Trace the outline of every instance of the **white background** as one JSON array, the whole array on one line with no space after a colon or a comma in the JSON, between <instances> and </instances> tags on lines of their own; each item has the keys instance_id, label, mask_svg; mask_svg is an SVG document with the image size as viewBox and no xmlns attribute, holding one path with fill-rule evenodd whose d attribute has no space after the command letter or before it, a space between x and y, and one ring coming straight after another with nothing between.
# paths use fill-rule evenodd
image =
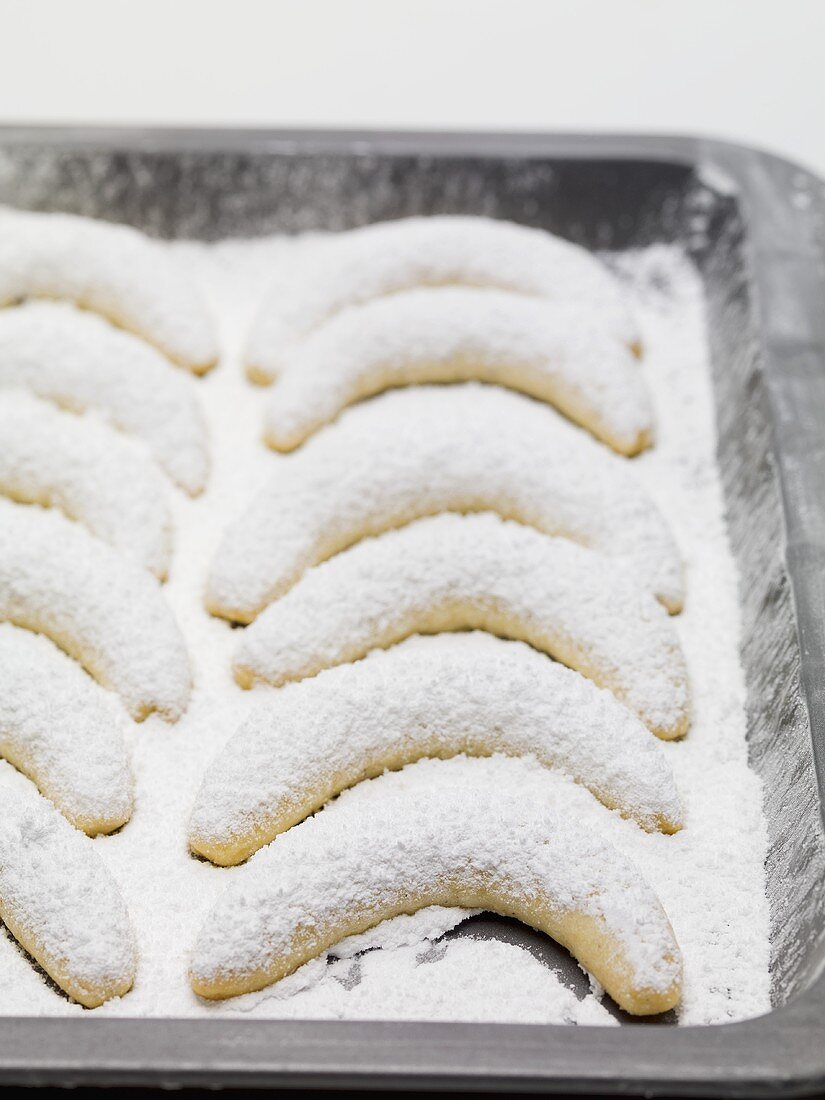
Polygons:
<instances>
[{"instance_id":1,"label":"white background","mask_svg":"<svg viewBox=\"0 0 825 1100\"><path fill-rule=\"evenodd\" d=\"M761 146L798 160L825 176L825 0L0 0L0 121L584 130L635 130L715 135Z\"/></svg>"}]
</instances>

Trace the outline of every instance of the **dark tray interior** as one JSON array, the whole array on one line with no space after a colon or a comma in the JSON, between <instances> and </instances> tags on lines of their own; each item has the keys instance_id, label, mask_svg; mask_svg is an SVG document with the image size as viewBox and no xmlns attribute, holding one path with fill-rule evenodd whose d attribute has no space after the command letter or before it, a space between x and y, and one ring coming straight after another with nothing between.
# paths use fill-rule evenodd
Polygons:
<instances>
[{"instance_id":1,"label":"dark tray interior","mask_svg":"<svg viewBox=\"0 0 825 1100\"><path fill-rule=\"evenodd\" d=\"M810 724L818 734L823 710L814 679L802 666L794 604L824 557L809 527L822 522L814 501L786 555L786 527L794 534L799 502L785 484L788 519L784 518L777 466L792 478L794 460L783 433L799 434L794 419L810 410L812 439L819 434L816 399L825 407L820 365L805 340L784 350L798 357L797 371L780 370L765 335L776 317L764 309L765 261L753 251L753 212L730 180L745 174L748 153L687 142L581 141L530 139L235 135L77 135L0 133L0 201L34 209L58 209L131 223L159 236L209 238L344 227L405 215L453 212L491 215L543 227L596 249L626 249L663 241L685 246L702 273L707 293L719 440L718 447L731 538L739 569L751 760L764 782L770 841L767 865L772 922L772 988L775 1007L789 1006L810 988L821 968L825 937L825 843ZM347 1058L363 1057L363 1080L372 1085L402 1077L402 1062L413 1085L457 1080L439 1054L440 1043L451 1041L480 1052L476 1059L457 1057L449 1065L477 1088L507 1080L509 1087L628 1089L635 1081L669 1090L698 1089L712 1078L734 1092L736 1073L711 1068L718 1044L689 1040L702 1029L679 1029L678 1051L695 1051L694 1083L675 1078L680 1058L665 1045L673 1029L635 1025L608 1039L602 1029L535 1028L471 1025L421 1025L214 1023L180 1025L202 1057L190 1053L186 1068L170 1054L163 1079L180 1083L285 1083L290 1080L284 1043L296 1049L325 1035L347 1047L346 1065L322 1054L305 1063L295 1082L356 1080ZM564 964L561 953L508 922L481 918L462 933L507 937ZM246 1027L248 1059L220 1072L221 1048ZM752 161L792 190L808 184L789 166L752 155ZM540 1067L520 1053L514 1033L539 1032L546 1036ZM99 1022L100 1034L132 1025L151 1047L152 1023ZM54 1021L49 1033L59 1049L70 1031L79 1038L76 1021ZM580 1071L565 1070L564 1047L580 1049ZM750 1085L771 1075L754 1051ZM399 1055L393 1035L403 1025L411 1064ZM142 1071L118 1079L147 1082L153 1078L145 1062ZM703 1029L715 1032L754 1029L757 1023ZM632 1072L641 1058L647 1068L641 1077Z\"/></svg>"}]
</instances>

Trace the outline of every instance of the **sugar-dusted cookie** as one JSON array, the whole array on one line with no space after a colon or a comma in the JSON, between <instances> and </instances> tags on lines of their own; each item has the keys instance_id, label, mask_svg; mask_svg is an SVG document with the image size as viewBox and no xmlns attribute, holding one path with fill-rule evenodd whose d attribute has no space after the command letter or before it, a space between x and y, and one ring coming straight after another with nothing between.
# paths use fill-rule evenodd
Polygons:
<instances>
[{"instance_id":1,"label":"sugar-dusted cookie","mask_svg":"<svg viewBox=\"0 0 825 1100\"><path fill-rule=\"evenodd\" d=\"M206 427L194 381L178 370L153 347L94 314L62 302L33 301L16 308L0 310L0 386L22 386L72 412L94 410L118 428L143 440L166 473L189 494L199 493L205 486L209 465Z\"/></svg>"},{"instance_id":2,"label":"sugar-dusted cookie","mask_svg":"<svg viewBox=\"0 0 825 1100\"><path fill-rule=\"evenodd\" d=\"M112 998L126 994L133 984L136 968L136 948L128 914L118 887L89 839L76 830L21 777L17 783L4 782L0 799L0 918L14 937L68 996L91 1009Z\"/></svg>"},{"instance_id":3,"label":"sugar-dusted cookie","mask_svg":"<svg viewBox=\"0 0 825 1100\"><path fill-rule=\"evenodd\" d=\"M20 502L59 507L69 518L79 521L92 533L131 558L163 580L167 576L172 550L172 527L164 480L151 458L139 446L110 426L62 410L22 389L0 389L0 493Z\"/></svg>"},{"instance_id":4,"label":"sugar-dusted cookie","mask_svg":"<svg viewBox=\"0 0 825 1100\"><path fill-rule=\"evenodd\" d=\"M101 315L157 347L170 359L198 374L215 364L219 351L213 320L203 299L174 257L163 247L132 227L61 213L31 213L2 206L0 210L0 306L7 306L28 298L66 299Z\"/></svg>"},{"instance_id":5,"label":"sugar-dusted cookie","mask_svg":"<svg viewBox=\"0 0 825 1100\"><path fill-rule=\"evenodd\" d=\"M666 522L626 465L553 412L524 397L471 383L458 386L413 388L383 395L353 409L303 447L300 452L280 461L264 488L226 532L213 561L207 584L206 604L214 614L249 623L270 601L284 593L308 569L363 538L441 511L468 512L490 510L549 534L565 536L626 563L641 585L652 591L671 612L680 611L683 600L682 569L678 551Z\"/></svg>"},{"instance_id":6,"label":"sugar-dusted cookie","mask_svg":"<svg viewBox=\"0 0 825 1100\"><path fill-rule=\"evenodd\" d=\"M671 770L657 741L613 695L522 643L501 640L481 632L412 638L386 652L379 651L357 663L334 668L268 696L236 732L206 772L192 814L189 835L191 849L218 864L237 863L315 811L346 787L425 757L531 755L547 767L558 768L588 787L603 803L636 820L645 829L675 833L681 826L681 809Z\"/></svg>"},{"instance_id":7,"label":"sugar-dusted cookie","mask_svg":"<svg viewBox=\"0 0 825 1100\"><path fill-rule=\"evenodd\" d=\"M284 354L285 369L268 401L264 437L273 448L288 452L354 402L390 388L411 384L460 382L474 379L519 391L552 405L622 455L633 455L649 446L653 436L652 411L643 376L632 352L588 305L553 302L497 290L460 287L441 287L433 289L416 289L349 308L336 315Z\"/></svg>"},{"instance_id":8,"label":"sugar-dusted cookie","mask_svg":"<svg viewBox=\"0 0 825 1100\"><path fill-rule=\"evenodd\" d=\"M172 721L184 712L190 694L191 676L185 642L156 580L149 573L54 510L0 500L0 619L46 635L80 663L102 684L118 693L131 716L140 721L154 710Z\"/></svg>"},{"instance_id":9,"label":"sugar-dusted cookie","mask_svg":"<svg viewBox=\"0 0 825 1100\"><path fill-rule=\"evenodd\" d=\"M345 307L418 287L465 286L506 290L532 297L588 304L593 322L637 350L641 339L619 283L595 257L579 246L541 230L482 217L442 216L413 218L375 224L330 238L304 265L295 265L288 284L276 286L263 300L249 338L246 360L250 377L268 383L287 367L289 347Z\"/></svg>"},{"instance_id":10,"label":"sugar-dusted cookie","mask_svg":"<svg viewBox=\"0 0 825 1100\"><path fill-rule=\"evenodd\" d=\"M386 648L412 634L478 629L531 644L613 692L658 736L668 739L684 735L689 721L688 685L684 658L672 624L663 608L604 556L563 539L550 538L527 527L487 514L466 517L447 514L417 521L404 528L362 542L306 573L286 595L271 605L241 636L234 662L235 679L244 687L260 680L276 685L313 676L323 669L357 659L377 647Z\"/></svg>"},{"instance_id":11,"label":"sugar-dusted cookie","mask_svg":"<svg viewBox=\"0 0 825 1100\"><path fill-rule=\"evenodd\" d=\"M679 1003L682 959L670 923L653 889L626 857L552 798L552 783L548 781L548 800L540 801L464 777L458 784L437 789L388 787L388 797L364 807L361 800L320 813L280 836L237 873L206 918L195 945L189 972L194 990L203 997L222 998L257 990L282 978L349 935L361 933L385 919L433 905L486 909L524 922L563 943L624 1010L641 1015L665 1012Z\"/></svg>"},{"instance_id":12,"label":"sugar-dusted cookie","mask_svg":"<svg viewBox=\"0 0 825 1100\"><path fill-rule=\"evenodd\" d=\"M45 637L5 622L0 624L0 755L33 780L43 795L50 799L71 823L90 835L112 832L129 820L132 811L133 785L124 737L128 720L113 696L98 685L75 662Z\"/></svg>"}]
</instances>

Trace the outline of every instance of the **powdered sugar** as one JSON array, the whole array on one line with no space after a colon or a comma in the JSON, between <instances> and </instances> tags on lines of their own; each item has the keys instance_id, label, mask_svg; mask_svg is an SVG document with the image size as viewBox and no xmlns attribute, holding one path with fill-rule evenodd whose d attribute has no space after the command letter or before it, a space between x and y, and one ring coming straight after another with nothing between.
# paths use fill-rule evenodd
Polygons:
<instances>
[{"instance_id":1,"label":"powdered sugar","mask_svg":"<svg viewBox=\"0 0 825 1100\"><path fill-rule=\"evenodd\" d=\"M245 623L293 584L303 572L365 536L373 535L440 511L470 512L488 509L552 535L561 534L628 563L635 576L673 611L682 607L683 589L679 552L663 518L641 488L632 470L550 409L515 394L472 383L446 387L416 387L378 397L349 411L339 422L305 444L289 461L280 462L266 487L228 528L210 571L206 598L212 611Z\"/></svg>"},{"instance_id":2,"label":"powdered sugar","mask_svg":"<svg viewBox=\"0 0 825 1100\"><path fill-rule=\"evenodd\" d=\"M126 829L92 842L123 891L138 937L140 967L134 991L96 1011L96 1015L285 1018L489 1019L504 1022L614 1022L592 995L574 992L537 958L515 944L462 938L434 944L418 943L447 926L425 912L401 925L408 946L388 946L355 958L339 958L347 944L262 992L215 1004L198 1001L186 980L188 957L202 921L221 892L244 868L218 868L186 854L186 825L204 770L250 711L272 694L270 689L243 692L231 682L231 658L240 634L204 611L203 594L209 562L226 526L263 483L292 460L268 453L258 438L267 395L244 383L239 354L260 289L279 270L288 282L315 242L263 241L179 248L178 255L204 282L219 316L225 353L220 366L198 385L213 442L214 472L206 493L197 502L175 496L175 559L165 593L187 638L195 669L194 695L183 719L172 728L151 717L131 737L137 789L136 810ZM674 771L688 824L675 837L644 832L575 787L578 817L636 862L664 905L682 949L685 971L680 1023L719 1023L769 1010L768 917L763 866L766 839L759 782L747 766L743 680L738 658L739 619L735 569L727 543L720 486L714 458L715 437L700 282L677 249L657 248L622 259L627 293L639 318L646 351L641 368L653 398L658 443L631 465L671 525L687 565L688 599L685 611L673 621L688 660L693 698L691 730L686 740L660 746ZM0 1013L69 1015L82 1011L49 988L7 937L0 936ZM423 762L344 792L339 801L372 799L387 781L400 777L427 792L445 767L455 784L469 760ZM531 761L496 758L480 761L501 789L541 797L546 770ZM370 943L398 944L395 921L370 933Z\"/></svg>"},{"instance_id":3,"label":"powdered sugar","mask_svg":"<svg viewBox=\"0 0 825 1100\"><path fill-rule=\"evenodd\" d=\"M90 833L108 832L123 825L132 813L133 785L125 742L129 722L113 696L98 686L80 667L46 637L0 622L0 754L29 776L39 788L75 826Z\"/></svg>"},{"instance_id":4,"label":"powdered sugar","mask_svg":"<svg viewBox=\"0 0 825 1100\"><path fill-rule=\"evenodd\" d=\"M357 959L341 956L341 949L364 941L370 934L350 938L335 947L336 959L322 957L266 990L205 1007L208 1012L234 1016L264 1013L286 1018L376 1019L377 1005L383 1018L400 1020L456 1020L550 1024L590 1024L610 1027L617 1022L590 992L580 999L552 970L519 946L499 941L464 938L446 941L428 948L427 941L445 931L438 923L433 929L416 920L437 910L421 910L413 917L400 916L379 926L381 950L371 950ZM414 936L412 942L396 942L396 930L400 923Z\"/></svg>"},{"instance_id":5,"label":"powdered sugar","mask_svg":"<svg viewBox=\"0 0 825 1100\"><path fill-rule=\"evenodd\" d=\"M34 213L0 207L0 305L6 306L27 298L66 299L100 314L159 348L169 358L197 372L207 369L217 360L218 350L211 321L197 289L187 280L168 251L130 227L59 213Z\"/></svg>"},{"instance_id":6,"label":"powdered sugar","mask_svg":"<svg viewBox=\"0 0 825 1100\"><path fill-rule=\"evenodd\" d=\"M329 959L341 960L352 958L365 952L379 949L418 946L438 940L471 917L479 915L483 910L432 905L408 914L402 914L391 920L372 927L362 933L349 936L335 944L328 954Z\"/></svg>"},{"instance_id":7,"label":"powdered sugar","mask_svg":"<svg viewBox=\"0 0 825 1100\"><path fill-rule=\"evenodd\" d=\"M374 647L387 647L412 634L477 628L530 643L612 691L662 738L680 736L689 726L689 696L684 661L673 626L664 610L606 558L565 539L550 538L524 526L484 513L472 516L438 515L363 541L307 572L285 596L273 603L242 633L233 665L237 681L247 687L258 680L277 685L316 674L321 669L363 657Z\"/></svg>"},{"instance_id":8,"label":"powdered sugar","mask_svg":"<svg viewBox=\"0 0 825 1100\"><path fill-rule=\"evenodd\" d=\"M638 330L621 286L601 263L585 249L540 230L485 218L443 216L407 219L368 226L327 239L318 250L305 252L305 261L291 267L289 282L277 279L260 306L247 343L246 361L252 376L269 382L287 366L286 352L290 344L345 307L419 286L446 286L491 287L537 297L587 303L609 331L629 345L638 344Z\"/></svg>"},{"instance_id":9,"label":"powdered sugar","mask_svg":"<svg viewBox=\"0 0 825 1100\"><path fill-rule=\"evenodd\" d=\"M516 756L533 756L544 766L563 770L646 828L678 829L682 813L669 767L654 738L609 692L598 690L588 680L522 645L480 633L411 639L387 652L378 652L356 664L328 670L312 680L287 687L254 711L208 770L195 803L189 838L196 850L217 862L238 862L279 833L314 812L346 786L423 757L483 756L498 752Z\"/></svg>"},{"instance_id":10,"label":"powdered sugar","mask_svg":"<svg viewBox=\"0 0 825 1100\"><path fill-rule=\"evenodd\" d=\"M106 425L65 412L23 390L0 390L0 492L18 501L58 507L70 518L80 521L93 534L130 557L162 579L166 576L171 558L172 541L171 518L164 481L151 458L138 445Z\"/></svg>"},{"instance_id":11,"label":"powdered sugar","mask_svg":"<svg viewBox=\"0 0 825 1100\"><path fill-rule=\"evenodd\" d=\"M73 413L93 410L116 427L143 440L164 470L185 490L194 494L204 489L209 467L206 427L194 383L147 343L119 330L97 316L64 303L33 301L19 307L0 310L0 385L23 386Z\"/></svg>"},{"instance_id":12,"label":"powdered sugar","mask_svg":"<svg viewBox=\"0 0 825 1100\"><path fill-rule=\"evenodd\" d=\"M267 404L265 432L268 443L279 450L290 450L350 404L391 387L414 383L479 380L511 387L554 405L620 453L633 455L648 445L654 434L650 405L643 377L631 351L588 305L532 299L500 290L441 287L434 289L414 289L343 310L285 353L285 368Z\"/></svg>"},{"instance_id":13,"label":"powdered sugar","mask_svg":"<svg viewBox=\"0 0 825 1100\"><path fill-rule=\"evenodd\" d=\"M171 720L179 718L187 705L191 683L186 645L156 581L147 573L55 510L18 504L0 498L0 617L27 629L46 634L105 685L118 693L132 716L140 720L155 709Z\"/></svg>"}]
</instances>

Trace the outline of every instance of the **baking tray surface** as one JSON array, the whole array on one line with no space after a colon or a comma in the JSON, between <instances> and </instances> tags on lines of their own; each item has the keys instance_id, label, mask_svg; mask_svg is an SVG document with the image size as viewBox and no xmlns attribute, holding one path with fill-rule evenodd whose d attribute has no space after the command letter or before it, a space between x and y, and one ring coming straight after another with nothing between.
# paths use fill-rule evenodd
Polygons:
<instances>
[{"instance_id":1,"label":"baking tray surface","mask_svg":"<svg viewBox=\"0 0 825 1100\"><path fill-rule=\"evenodd\" d=\"M0 201L37 209L58 209L129 222L159 236L204 238L345 227L408 214L452 212L486 214L542 226L593 248L626 249L662 241L680 243L700 267L707 296L722 479L730 536L740 575L751 762L763 779L770 840L767 870L771 906L773 1011L755 1020L700 1028L630 1024L620 1029L531 1025L124 1019L0 1019L0 1078L4 1083L292 1088L327 1087L749 1096L810 1094L825 1087L825 1050L817 1039L825 1013L825 868L822 807L825 767L825 414L825 189L820 181L792 164L756 151L701 139L519 135L129 131L8 128L0 131Z\"/></svg>"}]
</instances>

